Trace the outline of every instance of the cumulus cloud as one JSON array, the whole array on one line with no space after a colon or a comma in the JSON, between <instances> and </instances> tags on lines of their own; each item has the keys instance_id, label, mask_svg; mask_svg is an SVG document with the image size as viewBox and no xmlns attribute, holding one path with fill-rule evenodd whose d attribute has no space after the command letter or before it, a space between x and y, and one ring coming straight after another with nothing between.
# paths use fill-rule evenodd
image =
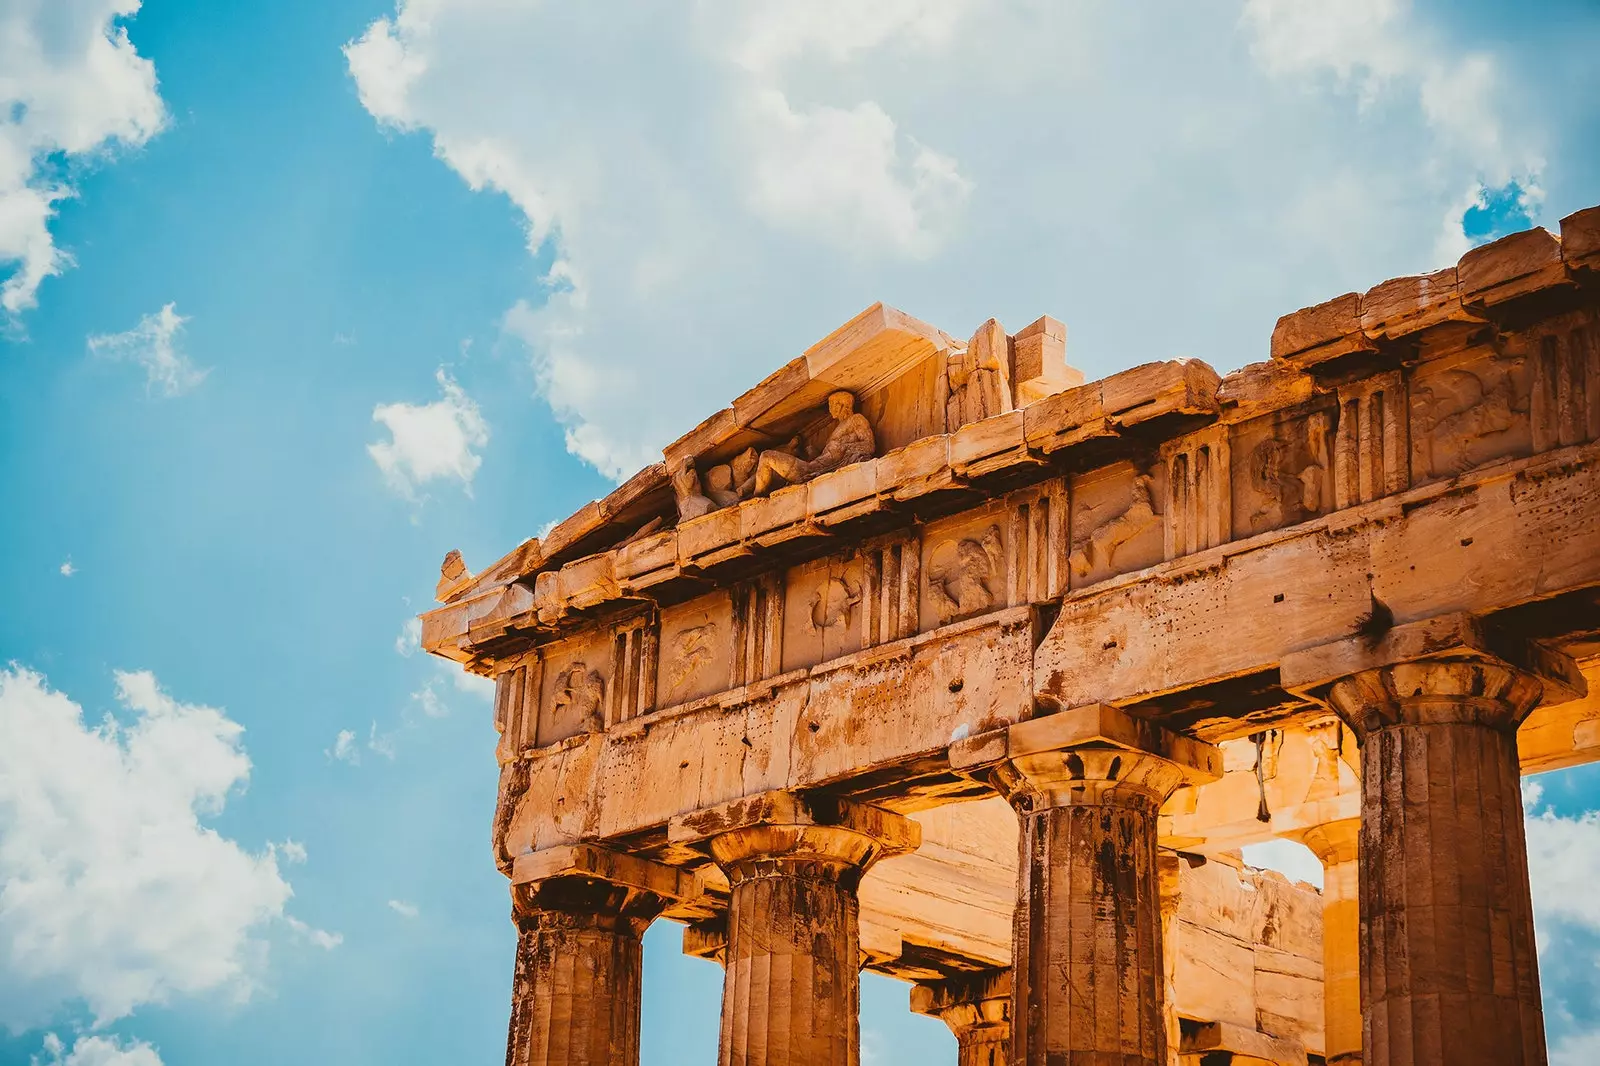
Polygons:
<instances>
[{"instance_id":1,"label":"cumulus cloud","mask_svg":"<svg viewBox=\"0 0 1600 1066\"><path fill-rule=\"evenodd\" d=\"M1588 1066L1600 1050L1600 944L1600 907L1592 887L1600 881L1600 810L1563 815L1544 802L1544 788L1538 780L1525 780L1522 789L1542 987L1550 1039L1551 1066Z\"/></svg>"},{"instance_id":2,"label":"cumulus cloud","mask_svg":"<svg viewBox=\"0 0 1600 1066\"><path fill-rule=\"evenodd\" d=\"M273 846L254 853L205 824L248 779L251 765L241 743L242 727L215 708L179 703L164 693L150 672L116 673L116 694L125 717L88 725L79 706L36 673L14 666L0 671L0 1024L22 1029L40 1023L69 1003L82 1000L100 1024L126 1015L142 1004L166 1002L172 995L222 990L246 997L254 986L254 967L264 953L263 926L283 920L291 889L280 873Z\"/></svg>"},{"instance_id":3,"label":"cumulus cloud","mask_svg":"<svg viewBox=\"0 0 1600 1066\"><path fill-rule=\"evenodd\" d=\"M418 487L437 480L456 480L470 493L471 483L483 459L474 451L487 445L490 431L477 405L442 367L436 375L442 398L426 404L397 403L376 405L372 419L390 430L390 440L371 443L367 448L391 489L407 499L416 500Z\"/></svg>"},{"instance_id":4,"label":"cumulus cloud","mask_svg":"<svg viewBox=\"0 0 1600 1066\"><path fill-rule=\"evenodd\" d=\"M72 263L71 256L56 246L49 227L60 201L73 195L73 172L116 151L140 146L161 129L166 119L153 65L134 50L123 21L139 11L140 0L17 0L0 17L0 278L0 311L12 317L36 305L39 287L45 278L63 273Z\"/></svg>"},{"instance_id":5,"label":"cumulus cloud","mask_svg":"<svg viewBox=\"0 0 1600 1066\"><path fill-rule=\"evenodd\" d=\"M33 1057L33 1066L162 1066L162 1060L158 1052L148 1043L136 1040L125 1043L114 1037L92 1036L79 1037L69 1051L56 1033L48 1033L43 1042L44 1058Z\"/></svg>"},{"instance_id":6,"label":"cumulus cloud","mask_svg":"<svg viewBox=\"0 0 1600 1066\"><path fill-rule=\"evenodd\" d=\"M420 649L421 629L421 620L418 616L407 619L402 625L401 629L395 640L395 651L403 657L411 657Z\"/></svg>"},{"instance_id":7,"label":"cumulus cloud","mask_svg":"<svg viewBox=\"0 0 1600 1066\"><path fill-rule=\"evenodd\" d=\"M407 919L416 919L419 915L419 908L414 904L400 900L391 899L386 902L390 909Z\"/></svg>"},{"instance_id":8,"label":"cumulus cloud","mask_svg":"<svg viewBox=\"0 0 1600 1066\"><path fill-rule=\"evenodd\" d=\"M613 15L601 4L402 0L344 49L361 101L384 129L429 137L438 158L473 189L505 195L520 212L529 249L548 270L504 315L503 331L527 344L541 395L565 427L568 450L613 477L628 476L670 440L869 303L881 298L961 336L992 314L1014 329L1047 312L1069 323L1073 361L1095 376L1150 359L1197 356L1227 369L1264 357L1273 321L1283 312L1400 274L1432 268L1461 244L1462 213L1482 192L1550 173L1546 148L1583 158L1583 136L1559 136L1538 85L1511 94L1502 56L1440 32L1435 17L1403 0L1221 0L1153 9L1141 4L1042 5L1002 0L890 0L877 4L713 1Z\"/></svg>"},{"instance_id":9,"label":"cumulus cloud","mask_svg":"<svg viewBox=\"0 0 1600 1066\"><path fill-rule=\"evenodd\" d=\"M73 576L77 573L77 569L74 565L70 557L60 565L58 569L59 573L65 577L69 577Z\"/></svg>"},{"instance_id":10,"label":"cumulus cloud","mask_svg":"<svg viewBox=\"0 0 1600 1066\"><path fill-rule=\"evenodd\" d=\"M181 332L190 318L177 314L174 303L167 303L157 312L143 316L135 327L122 333L93 335L88 338L87 345L91 353L112 359L135 362L146 371L147 389L170 398L190 391L203 381L210 370L196 368L181 348Z\"/></svg>"}]
</instances>

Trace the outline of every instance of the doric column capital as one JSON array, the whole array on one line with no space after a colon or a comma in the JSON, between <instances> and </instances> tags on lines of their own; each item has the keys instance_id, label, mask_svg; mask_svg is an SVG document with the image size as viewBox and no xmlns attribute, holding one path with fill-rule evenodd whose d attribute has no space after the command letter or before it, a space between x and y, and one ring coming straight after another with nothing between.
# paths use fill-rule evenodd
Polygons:
<instances>
[{"instance_id":1,"label":"doric column capital","mask_svg":"<svg viewBox=\"0 0 1600 1066\"><path fill-rule=\"evenodd\" d=\"M519 857L513 866L512 917L519 928L595 928L638 935L668 906L701 895L701 888L695 875L645 859L593 845L581 844L554 847Z\"/></svg>"},{"instance_id":2,"label":"doric column capital","mask_svg":"<svg viewBox=\"0 0 1600 1066\"><path fill-rule=\"evenodd\" d=\"M1279 667L1283 687L1327 703L1360 738L1391 725L1475 724L1512 732L1535 706L1581 698L1587 690L1583 675L1569 657L1500 631L1472 615L1451 614L1394 627L1378 638L1353 637L1286 656Z\"/></svg>"},{"instance_id":3,"label":"doric column capital","mask_svg":"<svg viewBox=\"0 0 1600 1066\"><path fill-rule=\"evenodd\" d=\"M1219 779L1222 773L1221 753L1216 748L1139 719L1112 705L1096 704L1061 711L1014 725L1006 730L972 739L976 742L951 749L951 764L983 776L1021 812L1057 807L1108 804L1158 808L1178 787Z\"/></svg>"},{"instance_id":4,"label":"doric column capital","mask_svg":"<svg viewBox=\"0 0 1600 1066\"><path fill-rule=\"evenodd\" d=\"M1325 868L1357 861L1359 853L1360 829L1360 818L1356 817L1332 821L1302 830L1298 835L1300 842L1313 852Z\"/></svg>"},{"instance_id":5,"label":"doric column capital","mask_svg":"<svg viewBox=\"0 0 1600 1066\"><path fill-rule=\"evenodd\" d=\"M937 1017L945 1022L961 1046L981 1037L1002 1043L1010 1039L1012 980L1010 970L994 969L912 986L910 993L910 1009L915 1013Z\"/></svg>"},{"instance_id":6,"label":"doric column capital","mask_svg":"<svg viewBox=\"0 0 1600 1066\"><path fill-rule=\"evenodd\" d=\"M778 791L754 795L676 818L669 824L669 840L675 844L701 846L727 874L731 883L776 872L853 883L874 863L883 857L913 852L920 843L920 826L911 819L871 806Z\"/></svg>"}]
</instances>

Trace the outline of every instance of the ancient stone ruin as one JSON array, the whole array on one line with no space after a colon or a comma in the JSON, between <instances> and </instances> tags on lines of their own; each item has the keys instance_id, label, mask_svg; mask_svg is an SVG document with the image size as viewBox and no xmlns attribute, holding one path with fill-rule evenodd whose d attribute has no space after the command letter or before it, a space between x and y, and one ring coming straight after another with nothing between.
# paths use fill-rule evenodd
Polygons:
<instances>
[{"instance_id":1,"label":"ancient stone ruin","mask_svg":"<svg viewBox=\"0 0 1600 1066\"><path fill-rule=\"evenodd\" d=\"M1600 702L1585 687L1600 671L1600 207L1471 251L1454 268L1388 281L1282 318L1268 360L1222 377L1195 360L1147 364L1088 384L1066 364L1064 326L1046 317L1012 335L991 319L965 342L881 304L869 308L666 448L663 460L476 575L452 552L423 625L423 646L495 680L500 786L492 840L519 932L507 1063L637 1063L642 932L656 918L684 923L684 950L725 966L720 1062L732 1064L856 1064L860 967L909 981L911 1008L948 1021L967 1064L1538 1064L1545 1056L1519 776L1600 756ZM1305 842L1326 866L1324 891L1242 867L1237 848L1277 836Z\"/></svg>"}]
</instances>

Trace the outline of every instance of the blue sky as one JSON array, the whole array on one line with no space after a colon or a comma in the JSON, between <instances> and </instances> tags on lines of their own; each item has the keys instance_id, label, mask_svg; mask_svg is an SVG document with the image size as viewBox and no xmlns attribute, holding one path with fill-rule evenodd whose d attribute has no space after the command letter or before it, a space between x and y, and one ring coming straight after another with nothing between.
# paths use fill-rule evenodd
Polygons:
<instances>
[{"instance_id":1,"label":"blue sky","mask_svg":"<svg viewBox=\"0 0 1600 1066\"><path fill-rule=\"evenodd\" d=\"M1036 7L985 0L904 0L878 5L636 4L625 19L553 2L291 0L267 5L111 0L0 0L0 469L8 501L0 516L0 749L0 881L47 886L0 916L0 1062L112 1066L303 1062L497 1062L502 1051L513 936L486 838L496 784L486 695L409 648L406 621L429 603L440 558L455 547L477 568L597 495L677 434L876 298L963 335L992 313L1014 328L1048 312L1069 324L1069 360L1097 376L1152 358L1198 355L1224 371L1260 358L1282 311L1449 261L1472 243L1600 201L1600 13L1585 3L1471 6L1362 0L1330 13L1308 0ZM1544 778L1534 825L1554 890L1541 900L1552 1033L1575 1057L1600 1044L1600 913L1582 898L1600 840L1600 776L1588 769ZM677 928L663 922L647 938L646 1063L705 1062L714 1054L720 970L677 954ZM940 1023L905 1015L903 986L864 982L865 1048L877 1063L926 1061L952 1047Z\"/></svg>"}]
</instances>

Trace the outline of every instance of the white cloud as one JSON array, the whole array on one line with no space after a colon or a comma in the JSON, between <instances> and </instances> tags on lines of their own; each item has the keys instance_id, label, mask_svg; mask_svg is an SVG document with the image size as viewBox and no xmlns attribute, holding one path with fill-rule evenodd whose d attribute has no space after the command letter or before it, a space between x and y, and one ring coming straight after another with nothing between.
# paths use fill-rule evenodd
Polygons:
<instances>
[{"instance_id":1,"label":"white cloud","mask_svg":"<svg viewBox=\"0 0 1600 1066\"><path fill-rule=\"evenodd\" d=\"M137 54L120 20L138 12L140 0L16 0L0 16L0 278L0 312L13 317L34 306L42 280L61 273L73 263L70 256L55 245L49 226L60 201L73 195L71 172L120 148L137 148L160 130L166 118L152 63Z\"/></svg>"},{"instance_id":2,"label":"white cloud","mask_svg":"<svg viewBox=\"0 0 1600 1066\"><path fill-rule=\"evenodd\" d=\"M405 403L381 404L375 407L372 419L389 429L391 440L371 443L367 448L391 489L408 499L415 500L418 487L434 480L458 480L470 494L471 482L482 461L473 449L487 446L490 433L477 405L441 367L436 376L442 395L440 400L420 405Z\"/></svg>"},{"instance_id":3,"label":"white cloud","mask_svg":"<svg viewBox=\"0 0 1600 1066\"><path fill-rule=\"evenodd\" d=\"M600 4L405 0L346 47L348 66L365 106L385 128L429 136L437 157L473 189L504 194L520 212L529 249L551 265L542 281L506 311L502 330L528 345L540 394L565 427L568 450L616 478L660 456L658 449L876 298L961 335L993 314L1015 329L1048 312L1069 323L1072 360L1095 377L1146 360L1196 355L1226 370L1265 356L1273 321L1287 310L1432 266L1446 214L1460 231L1463 191L1529 176L1591 151L1548 103L1571 95L1557 80L1510 94L1501 56L1457 43L1403 0L1250 0L1246 3L1042 5L1002 0L889 0L883 4L747 2L637 9L620 19Z\"/></svg>"},{"instance_id":4,"label":"white cloud","mask_svg":"<svg viewBox=\"0 0 1600 1066\"><path fill-rule=\"evenodd\" d=\"M392 761L395 756L395 742L393 733L380 733L374 720L370 727L367 749Z\"/></svg>"},{"instance_id":5,"label":"white cloud","mask_svg":"<svg viewBox=\"0 0 1600 1066\"><path fill-rule=\"evenodd\" d=\"M1582 1032L1569 1034L1554 1041L1549 1051L1549 1066L1591 1066L1600 1061L1600 1028L1587 1032Z\"/></svg>"},{"instance_id":6,"label":"white cloud","mask_svg":"<svg viewBox=\"0 0 1600 1066\"><path fill-rule=\"evenodd\" d=\"M441 666L448 670L454 685L457 690L482 700L492 700L495 690L495 682L490 678L462 670L452 664L441 663Z\"/></svg>"},{"instance_id":7,"label":"white cloud","mask_svg":"<svg viewBox=\"0 0 1600 1066\"><path fill-rule=\"evenodd\" d=\"M65 577L69 577L73 576L77 573L77 569L69 558L62 563L58 569L60 574Z\"/></svg>"},{"instance_id":8,"label":"white cloud","mask_svg":"<svg viewBox=\"0 0 1600 1066\"><path fill-rule=\"evenodd\" d=\"M0 1024L23 1028L42 1022L65 1005L81 999L102 1024L170 996L222 989L246 997L265 946L259 935L267 924L282 919L291 888L280 874L274 847L253 854L205 824L248 779L251 764L241 745L242 728L215 708L178 703L161 690L149 672L116 673L117 698L128 720L86 725L79 705L47 687L43 677L18 666L0 671Z\"/></svg>"},{"instance_id":9,"label":"white cloud","mask_svg":"<svg viewBox=\"0 0 1600 1066\"><path fill-rule=\"evenodd\" d=\"M332 950L344 942L342 934L322 930L311 926L299 919L290 916L286 920L289 927L295 934L314 946L324 950Z\"/></svg>"},{"instance_id":10,"label":"white cloud","mask_svg":"<svg viewBox=\"0 0 1600 1066\"><path fill-rule=\"evenodd\" d=\"M91 353L109 358L135 362L144 368L147 376L147 388L168 397L174 397L192 390L204 380L210 369L197 369L181 349L180 337L188 317L177 314L173 303L167 303L157 312L143 316L135 327L125 332L90 336L86 342Z\"/></svg>"},{"instance_id":11,"label":"white cloud","mask_svg":"<svg viewBox=\"0 0 1600 1066\"><path fill-rule=\"evenodd\" d=\"M307 852L303 844L291 839L272 846L278 854L282 856L285 862L297 865L306 863L308 857Z\"/></svg>"},{"instance_id":12,"label":"white cloud","mask_svg":"<svg viewBox=\"0 0 1600 1066\"><path fill-rule=\"evenodd\" d=\"M386 903L390 909L407 919L416 919L419 915L419 908L414 904L390 898Z\"/></svg>"},{"instance_id":13,"label":"white cloud","mask_svg":"<svg viewBox=\"0 0 1600 1066\"><path fill-rule=\"evenodd\" d=\"M1560 816L1548 807L1540 809L1544 788L1536 781L1524 781L1523 788L1529 865L1541 950L1548 947L1551 932L1556 923L1569 923L1600 933L1600 895L1593 890L1600 881L1600 809L1572 817Z\"/></svg>"},{"instance_id":14,"label":"white cloud","mask_svg":"<svg viewBox=\"0 0 1600 1066\"><path fill-rule=\"evenodd\" d=\"M421 619L417 617L411 617L404 622L395 641L395 651L403 657L411 657L420 648L421 630Z\"/></svg>"},{"instance_id":15,"label":"white cloud","mask_svg":"<svg viewBox=\"0 0 1600 1066\"><path fill-rule=\"evenodd\" d=\"M133 1040L125 1044L116 1037L88 1036L78 1037L69 1052L60 1038L54 1033L48 1033L44 1040L43 1049L47 1057L43 1059L36 1057L32 1059L33 1066L162 1066L162 1058L151 1045L143 1041Z\"/></svg>"},{"instance_id":16,"label":"white cloud","mask_svg":"<svg viewBox=\"0 0 1600 1066\"><path fill-rule=\"evenodd\" d=\"M447 717L450 713L450 707L440 697L436 689L437 679L429 679L418 689L412 693L412 700L419 705L425 716L432 718Z\"/></svg>"},{"instance_id":17,"label":"white cloud","mask_svg":"<svg viewBox=\"0 0 1600 1066\"><path fill-rule=\"evenodd\" d=\"M344 761L352 765L359 765L360 760L359 751L356 747L356 735L353 730L341 729L337 734L332 749L326 749L324 753L330 760Z\"/></svg>"}]
</instances>

